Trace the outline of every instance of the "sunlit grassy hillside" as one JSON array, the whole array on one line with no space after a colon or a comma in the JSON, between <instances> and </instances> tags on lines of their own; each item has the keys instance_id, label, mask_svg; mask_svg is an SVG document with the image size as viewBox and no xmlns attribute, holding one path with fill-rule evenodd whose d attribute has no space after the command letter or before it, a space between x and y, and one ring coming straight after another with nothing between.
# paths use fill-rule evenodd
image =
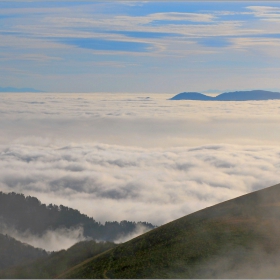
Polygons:
<instances>
[{"instance_id":1,"label":"sunlit grassy hillside","mask_svg":"<svg viewBox=\"0 0 280 280\"><path fill-rule=\"evenodd\" d=\"M85 262L60 275L61 278L217 278L280 278L280 241L279 237L280 231L280 184L275 186L245 195L205 209L179 219L155 229Z\"/></svg>"}]
</instances>

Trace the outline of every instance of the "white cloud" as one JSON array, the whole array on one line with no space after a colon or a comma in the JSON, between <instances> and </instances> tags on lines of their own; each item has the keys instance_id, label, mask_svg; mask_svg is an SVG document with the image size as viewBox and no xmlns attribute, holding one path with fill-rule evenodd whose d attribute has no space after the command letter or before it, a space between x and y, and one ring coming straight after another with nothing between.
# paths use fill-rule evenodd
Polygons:
<instances>
[{"instance_id":1,"label":"white cloud","mask_svg":"<svg viewBox=\"0 0 280 280\"><path fill-rule=\"evenodd\" d=\"M280 149L276 147L245 147L230 145L216 145L191 148L148 149L134 148L101 144L89 145L74 145L62 147L17 144L1 147L0 156L0 186L3 191L13 191L36 196L44 202L62 204L76 208L100 221L111 220L135 220L147 221L157 224L164 223L194 211L243 194L269 186L279 181L278 169L280 165Z\"/></svg>"},{"instance_id":2,"label":"white cloud","mask_svg":"<svg viewBox=\"0 0 280 280\"><path fill-rule=\"evenodd\" d=\"M0 123L0 143L9 143L20 139L20 144L25 138L28 145L32 138L46 139L50 142L54 141L62 145L73 142L78 143L98 142L102 143L146 147L194 146L214 143L249 144L277 144L280 140L280 135L276 132L280 118L278 113L279 101L225 102L179 101L166 100L173 96L169 94L114 94L95 93L88 94L0 94L0 112L1 116ZM269 71L277 72L273 68Z\"/></svg>"},{"instance_id":3,"label":"white cloud","mask_svg":"<svg viewBox=\"0 0 280 280\"><path fill-rule=\"evenodd\" d=\"M251 10L253 15L256 17L262 18L263 20L272 21L280 21L280 9L279 7L267 6L248 6L247 9Z\"/></svg>"}]
</instances>

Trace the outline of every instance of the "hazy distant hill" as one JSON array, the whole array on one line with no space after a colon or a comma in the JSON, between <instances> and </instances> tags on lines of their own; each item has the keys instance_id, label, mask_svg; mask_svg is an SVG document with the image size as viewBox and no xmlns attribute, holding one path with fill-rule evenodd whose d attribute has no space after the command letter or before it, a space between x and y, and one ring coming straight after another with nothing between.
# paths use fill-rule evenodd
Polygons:
<instances>
[{"instance_id":1,"label":"hazy distant hill","mask_svg":"<svg viewBox=\"0 0 280 280\"><path fill-rule=\"evenodd\" d=\"M213 100L213 97L208 96L201 93L195 92L183 92L171 98L170 100Z\"/></svg>"},{"instance_id":2,"label":"hazy distant hill","mask_svg":"<svg viewBox=\"0 0 280 280\"><path fill-rule=\"evenodd\" d=\"M75 267L60 276L62 278L185 278L280 278L280 184L272 187L248 194L216 205L191 214L160 227L118 246Z\"/></svg>"},{"instance_id":3,"label":"hazy distant hill","mask_svg":"<svg viewBox=\"0 0 280 280\"><path fill-rule=\"evenodd\" d=\"M7 235L0 234L0 269L2 269L13 266L18 265L22 263L40 258L47 257L48 255L46 251L41 249L35 248L29 245L23 243Z\"/></svg>"},{"instance_id":4,"label":"hazy distant hill","mask_svg":"<svg viewBox=\"0 0 280 280\"><path fill-rule=\"evenodd\" d=\"M96 221L92 218L80 213L79 211L62 205L58 206L52 204L48 205L42 204L37 198L29 196L26 197L22 194L0 192L0 223L1 224L21 232L29 231L28 232L39 236L48 230L54 230L60 228L69 228L82 227L83 229L84 236L92 238L96 240L113 241L128 234L132 234L140 226L144 227L147 229L152 229L156 227L149 223L143 222L134 222L128 221L114 222L105 222L104 225Z\"/></svg>"},{"instance_id":5,"label":"hazy distant hill","mask_svg":"<svg viewBox=\"0 0 280 280\"><path fill-rule=\"evenodd\" d=\"M44 92L33 88L22 88L6 87L0 87L0 92L9 92L13 93L28 92L37 93Z\"/></svg>"},{"instance_id":6,"label":"hazy distant hill","mask_svg":"<svg viewBox=\"0 0 280 280\"><path fill-rule=\"evenodd\" d=\"M229 92L223 93L215 97L208 96L200 93L194 92L185 92L178 94L170 99L171 100L187 100L218 101L239 101L260 100L267 100L280 99L280 93L260 90L254 90L250 91L243 91Z\"/></svg>"},{"instance_id":7,"label":"hazy distant hill","mask_svg":"<svg viewBox=\"0 0 280 280\"><path fill-rule=\"evenodd\" d=\"M39 259L31 263L26 264L0 271L0 278L27 279L34 278L32 279L45 278L54 278L63 272L72 267L82 262L87 259L97 255L114 247L118 245L110 242L83 241L74 245L67 250L62 250L58 252L53 252L48 256L44 258Z\"/></svg>"}]
</instances>

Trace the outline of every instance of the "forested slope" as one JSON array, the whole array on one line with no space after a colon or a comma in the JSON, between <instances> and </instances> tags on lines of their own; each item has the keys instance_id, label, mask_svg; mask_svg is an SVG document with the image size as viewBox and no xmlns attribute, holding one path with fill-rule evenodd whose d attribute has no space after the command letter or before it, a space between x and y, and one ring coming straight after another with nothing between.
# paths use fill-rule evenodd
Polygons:
<instances>
[{"instance_id":1,"label":"forested slope","mask_svg":"<svg viewBox=\"0 0 280 280\"><path fill-rule=\"evenodd\" d=\"M20 232L28 231L32 234L41 235L47 230L54 230L58 228L69 228L82 227L84 236L89 237L96 240L113 241L123 236L133 233L137 228L137 226L144 226L147 230L152 229L156 226L146 222L141 222L123 221L119 222L113 221L109 221L102 224L96 221L92 218L80 213L79 211L62 205L58 206L53 204L47 205L41 203L37 198L21 194L0 192L0 224L10 227Z\"/></svg>"}]
</instances>

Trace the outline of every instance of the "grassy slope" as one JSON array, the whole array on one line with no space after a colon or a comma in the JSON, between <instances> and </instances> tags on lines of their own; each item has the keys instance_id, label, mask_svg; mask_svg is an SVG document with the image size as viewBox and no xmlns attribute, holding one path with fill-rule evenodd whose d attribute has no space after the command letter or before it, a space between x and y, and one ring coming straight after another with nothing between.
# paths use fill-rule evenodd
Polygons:
<instances>
[{"instance_id":1,"label":"grassy slope","mask_svg":"<svg viewBox=\"0 0 280 280\"><path fill-rule=\"evenodd\" d=\"M280 184L275 186L233 199L202 210L179 219L155 229L85 262L60 275L61 278L213 278L217 277L224 278L248 278L252 277L261 278L280 278L280 272L280 224Z\"/></svg>"},{"instance_id":2,"label":"grassy slope","mask_svg":"<svg viewBox=\"0 0 280 280\"><path fill-rule=\"evenodd\" d=\"M94 241L84 241L76 244L67 250L61 250L61 251L52 253L49 257L42 259L36 261L25 265L15 267L1 271L0 272L0 278L53 278L57 276L63 272L80 263L87 259L88 259L99 254L116 246L114 243L108 242L102 242L98 243Z\"/></svg>"}]
</instances>

